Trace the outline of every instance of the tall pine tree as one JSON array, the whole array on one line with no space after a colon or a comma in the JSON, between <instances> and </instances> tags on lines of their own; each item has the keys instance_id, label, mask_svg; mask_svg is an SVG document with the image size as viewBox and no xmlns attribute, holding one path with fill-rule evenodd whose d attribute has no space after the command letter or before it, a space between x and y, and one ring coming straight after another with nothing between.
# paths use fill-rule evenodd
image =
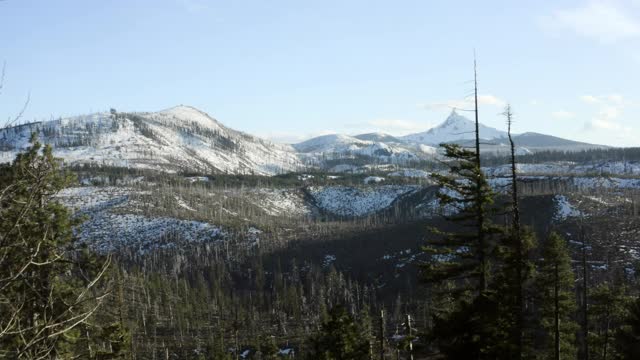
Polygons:
<instances>
[{"instance_id":1,"label":"tall pine tree","mask_svg":"<svg viewBox=\"0 0 640 360\"><path fill-rule=\"evenodd\" d=\"M616 335L616 347L621 359L630 360L635 360L640 359L640 296L628 306L628 315L623 326Z\"/></svg>"},{"instance_id":2,"label":"tall pine tree","mask_svg":"<svg viewBox=\"0 0 640 360\"><path fill-rule=\"evenodd\" d=\"M497 319L498 309L494 293L490 288L495 263L497 258L498 241L504 229L491 221L497 210L494 204L494 194L481 168L480 155L480 140L477 101L477 82L474 80L475 107L475 149L468 149L456 144L441 144L446 158L445 162L449 167L449 174L432 174L440 189L437 196L441 205L445 211L444 217L455 226L455 231L444 231L440 229L431 229L433 235L423 249L430 257L429 261L422 265L423 280L430 284L434 290L434 296L451 299L446 306L441 307L435 317L431 334L440 351L449 358L494 358L495 343L505 336ZM476 76L474 59L474 79ZM445 303L436 299L436 303Z\"/></svg>"},{"instance_id":3,"label":"tall pine tree","mask_svg":"<svg viewBox=\"0 0 640 360\"><path fill-rule=\"evenodd\" d=\"M576 310L574 287L574 276L571 266L571 260L567 246L566 241L556 233L552 232L543 246L542 258L538 267L539 271L536 281L536 292L539 303L541 325L544 333L540 350L550 358L557 359L572 359L576 357L575 339L578 327L573 318Z\"/></svg>"}]
</instances>

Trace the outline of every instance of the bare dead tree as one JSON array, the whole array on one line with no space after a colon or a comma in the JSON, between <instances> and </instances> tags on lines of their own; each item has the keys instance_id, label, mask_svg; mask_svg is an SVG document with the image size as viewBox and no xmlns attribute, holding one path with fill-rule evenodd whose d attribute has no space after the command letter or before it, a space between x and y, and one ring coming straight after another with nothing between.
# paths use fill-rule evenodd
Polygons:
<instances>
[{"instance_id":1,"label":"bare dead tree","mask_svg":"<svg viewBox=\"0 0 640 360\"><path fill-rule=\"evenodd\" d=\"M23 105L21 109L14 117L10 117L4 125L0 126L0 130L4 128L8 128L13 126L23 117L26 110L30 102L30 92L29 92ZM6 72L6 62L3 62L2 70L0 76L0 93L1 95L4 88L4 84Z\"/></svg>"},{"instance_id":2,"label":"bare dead tree","mask_svg":"<svg viewBox=\"0 0 640 360\"><path fill-rule=\"evenodd\" d=\"M517 177L516 150L515 144L512 135L513 116L510 103L507 105L503 113L507 121L507 132L510 145L511 179L511 195L513 239L515 243L515 257L516 279L515 278L517 311L516 318L516 328L519 333L517 336L517 350L519 354L519 358L522 358L523 352L524 306L524 291L523 287L524 277L524 255L523 250L521 226Z\"/></svg>"}]
</instances>

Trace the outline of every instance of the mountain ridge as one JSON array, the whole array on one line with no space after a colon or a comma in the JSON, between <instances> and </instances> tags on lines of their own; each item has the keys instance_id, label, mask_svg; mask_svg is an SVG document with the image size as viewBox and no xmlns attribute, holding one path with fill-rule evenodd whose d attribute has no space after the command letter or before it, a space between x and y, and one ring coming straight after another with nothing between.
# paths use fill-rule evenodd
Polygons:
<instances>
[{"instance_id":1,"label":"mountain ridge","mask_svg":"<svg viewBox=\"0 0 640 360\"><path fill-rule=\"evenodd\" d=\"M295 144L279 144L226 126L207 113L192 106L180 105L154 112L102 112L41 122L36 122L0 129L0 163L12 161L17 152L28 146L30 134L36 131L42 141L54 146L54 155L63 158L69 165L104 165L154 169L171 172L200 172L269 175L303 170L312 167L324 167L327 161L345 159L383 163L405 164L438 156L437 145L444 143L472 144L475 137L475 123L454 111L441 124L424 132L398 137L383 133L368 133L356 135L333 134L320 136ZM605 147L532 132L514 135L518 154L547 150L575 151ZM480 131L483 142L483 151L504 152L508 150L506 132L480 124Z\"/></svg>"},{"instance_id":2,"label":"mountain ridge","mask_svg":"<svg viewBox=\"0 0 640 360\"><path fill-rule=\"evenodd\" d=\"M54 155L64 159L69 165L82 165L91 164L153 169L170 172L187 171L217 172L222 173L271 175L298 170L303 165L291 146L271 142L227 127L206 113L193 107L181 105L157 112L97 113L43 122L32 123L0 130L0 162L11 161L17 152L26 147L31 133L35 131L43 142L54 146Z\"/></svg>"}]
</instances>

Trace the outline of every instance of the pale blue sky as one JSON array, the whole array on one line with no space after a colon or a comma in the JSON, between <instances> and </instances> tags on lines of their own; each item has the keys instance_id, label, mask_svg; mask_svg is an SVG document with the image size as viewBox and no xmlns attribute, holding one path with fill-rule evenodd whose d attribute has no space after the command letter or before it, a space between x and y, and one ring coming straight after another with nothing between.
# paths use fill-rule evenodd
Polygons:
<instances>
[{"instance_id":1,"label":"pale blue sky","mask_svg":"<svg viewBox=\"0 0 640 360\"><path fill-rule=\"evenodd\" d=\"M617 145L640 146L640 0L481 1L261 0L208 1L204 0L0 0L0 60L6 61L5 87L0 95L0 124L19 111L28 92L32 97L24 118L29 121L105 110L154 111L180 104L197 106L230 127L282 141L295 141L313 135L332 132L355 133L379 130L398 135L425 130L443 120L449 111L445 105L460 104L471 90L473 48L478 52L482 123L503 129L505 121L498 115L505 101L511 102L516 115L516 130L542 132L579 140Z\"/></svg>"}]
</instances>

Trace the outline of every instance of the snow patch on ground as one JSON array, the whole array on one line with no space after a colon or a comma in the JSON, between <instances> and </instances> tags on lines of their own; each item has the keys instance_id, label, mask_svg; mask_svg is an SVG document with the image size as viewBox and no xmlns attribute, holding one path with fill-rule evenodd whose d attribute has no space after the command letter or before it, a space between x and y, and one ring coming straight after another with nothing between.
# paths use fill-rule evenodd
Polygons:
<instances>
[{"instance_id":1,"label":"snow patch on ground","mask_svg":"<svg viewBox=\"0 0 640 360\"><path fill-rule=\"evenodd\" d=\"M385 181L385 179L384 177L372 176L368 176L370 177L366 177L363 181L364 184L372 184L379 183Z\"/></svg>"},{"instance_id":2,"label":"snow patch on ground","mask_svg":"<svg viewBox=\"0 0 640 360\"><path fill-rule=\"evenodd\" d=\"M277 189L262 188L251 191L250 198L254 199L252 202L256 204L268 214L272 216L285 216L289 217L296 216L306 216L311 214L311 209L307 203L303 200L302 193L297 189Z\"/></svg>"},{"instance_id":3,"label":"snow patch on ground","mask_svg":"<svg viewBox=\"0 0 640 360\"><path fill-rule=\"evenodd\" d=\"M132 248L141 253L157 248L174 247L179 242L223 241L228 237L228 233L218 226L204 222L178 219L167 217L153 217L132 212L140 212L142 207L131 198L140 195L148 195L148 192L140 191L125 187L102 187L89 186L68 188L57 194L56 199L69 208L77 215L84 216L84 221L74 230L80 242L88 244L99 251L108 252L124 247ZM192 211L196 210L187 205L183 200L175 196L178 205ZM247 237L251 240L251 232Z\"/></svg>"},{"instance_id":4,"label":"snow patch on ground","mask_svg":"<svg viewBox=\"0 0 640 360\"><path fill-rule=\"evenodd\" d=\"M416 169L401 169L403 170L396 171L388 174L388 176L395 177L421 178L425 178L425 179L430 177L430 173L426 172L427 171Z\"/></svg>"},{"instance_id":5,"label":"snow patch on ground","mask_svg":"<svg viewBox=\"0 0 640 360\"><path fill-rule=\"evenodd\" d=\"M385 186L379 186L362 188L354 187L310 187L308 190L309 194L313 197L318 207L330 213L341 216L365 216L386 209L397 199L402 196L416 191L419 187L413 186L383 185Z\"/></svg>"},{"instance_id":6,"label":"snow patch on ground","mask_svg":"<svg viewBox=\"0 0 640 360\"><path fill-rule=\"evenodd\" d=\"M179 206L187 210L191 211L195 211L197 210L191 207L182 199L178 196L174 196L175 199L178 205Z\"/></svg>"},{"instance_id":7,"label":"snow patch on ground","mask_svg":"<svg viewBox=\"0 0 640 360\"><path fill-rule=\"evenodd\" d=\"M531 163L520 163L516 164L516 170L518 174L539 175L571 175L575 176L596 175L617 175L636 176L640 175L640 162L636 161L601 161L582 164L578 164L571 162L552 162L535 164ZM507 176L511 174L511 164L506 164L500 166L483 168L483 171L490 176Z\"/></svg>"},{"instance_id":8,"label":"snow patch on ground","mask_svg":"<svg viewBox=\"0 0 640 360\"><path fill-rule=\"evenodd\" d=\"M577 217L582 216L582 212L581 212L572 205L571 205L569 201L565 195L556 195L554 198L555 207L556 209L554 219L559 220L563 220L572 217Z\"/></svg>"}]
</instances>

